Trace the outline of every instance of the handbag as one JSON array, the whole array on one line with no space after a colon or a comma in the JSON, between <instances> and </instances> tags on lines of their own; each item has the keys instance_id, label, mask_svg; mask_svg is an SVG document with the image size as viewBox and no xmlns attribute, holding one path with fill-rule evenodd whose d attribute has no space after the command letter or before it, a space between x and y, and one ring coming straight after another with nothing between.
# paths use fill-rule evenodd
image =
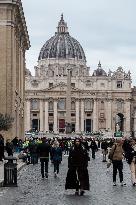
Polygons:
<instances>
[{"instance_id":1,"label":"handbag","mask_svg":"<svg viewBox=\"0 0 136 205\"><path fill-rule=\"evenodd\" d=\"M116 149L116 143L115 146L114 151L110 154L109 154L108 158L112 161L113 160L113 156Z\"/></svg>"},{"instance_id":2,"label":"handbag","mask_svg":"<svg viewBox=\"0 0 136 205\"><path fill-rule=\"evenodd\" d=\"M107 168L109 168L111 165L112 164L110 160L107 164Z\"/></svg>"}]
</instances>

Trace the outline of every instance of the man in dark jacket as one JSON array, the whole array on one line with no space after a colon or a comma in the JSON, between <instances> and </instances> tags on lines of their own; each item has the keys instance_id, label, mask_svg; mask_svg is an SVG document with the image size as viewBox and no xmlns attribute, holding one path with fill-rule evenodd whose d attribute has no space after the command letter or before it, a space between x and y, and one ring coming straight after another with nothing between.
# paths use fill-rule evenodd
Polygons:
<instances>
[{"instance_id":1,"label":"man in dark jacket","mask_svg":"<svg viewBox=\"0 0 136 205\"><path fill-rule=\"evenodd\" d=\"M98 149L95 139L92 139L92 141L90 145L90 147L92 150L92 158L95 159L95 152L99 150Z\"/></svg>"},{"instance_id":2,"label":"man in dark jacket","mask_svg":"<svg viewBox=\"0 0 136 205\"><path fill-rule=\"evenodd\" d=\"M49 155L51 148L47 140L45 139L47 138L43 138L42 141L42 143L38 145L37 150L39 154L41 165L41 170L42 178L44 178L44 175L47 179L48 177L48 169Z\"/></svg>"},{"instance_id":3,"label":"man in dark jacket","mask_svg":"<svg viewBox=\"0 0 136 205\"><path fill-rule=\"evenodd\" d=\"M89 159L88 153L84 146L82 145L80 140L78 139L76 139L74 143L74 145L70 150L68 160L68 171L66 179L65 189L76 189L75 195L79 195L79 188L80 190L80 195L82 195L84 194L84 190L89 190L89 177L87 168Z\"/></svg>"},{"instance_id":4,"label":"man in dark jacket","mask_svg":"<svg viewBox=\"0 0 136 205\"><path fill-rule=\"evenodd\" d=\"M30 141L29 144L29 150L30 154L31 162L33 165L37 163L38 163L38 159L37 150L37 143L34 139Z\"/></svg>"}]
</instances>

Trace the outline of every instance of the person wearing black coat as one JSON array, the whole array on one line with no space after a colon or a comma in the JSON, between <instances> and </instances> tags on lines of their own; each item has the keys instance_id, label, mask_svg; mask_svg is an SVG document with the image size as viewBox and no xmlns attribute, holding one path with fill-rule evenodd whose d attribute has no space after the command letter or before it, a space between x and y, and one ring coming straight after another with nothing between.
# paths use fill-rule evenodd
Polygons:
<instances>
[{"instance_id":1,"label":"person wearing black coat","mask_svg":"<svg viewBox=\"0 0 136 205\"><path fill-rule=\"evenodd\" d=\"M37 163L38 163L38 159L37 148L37 143L34 139L29 142L29 146L28 146L30 154L31 162L33 165Z\"/></svg>"},{"instance_id":2,"label":"person wearing black coat","mask_svg":"<svg viewBox=\"0 0 136 205\"><path fill-rule=\"evenodd\" d=\"M8 139L6 142L6 147L5 148L8 154L8 156L13 156L13 143Z\"/></svg>"},{"instance_id":3,"label":"person wearing black coat","mask_svg":"<svg viewBox=\"0 0 136 205\"><path fill-rule=\"evenodd\" d=\"M95 139L92 139L92 141L90 145L90 147L92 150L92 158L95 159L95 152L99 150L98 149Z\"/></svg>"},{"instance_id":4,"label":"person wearing black coat","mask_svg":"<svg viewBox=\"0 0 136 205\"><path fill-rule=\"evenodd\" d=\"M47 138L43 138L42 141L42 143L38 145L37 150L38 153L40 158L41 166L41 173L43 179L45 175L46 178L48 178L48 168L49 156L51 149L50 145L46 139Z\"/></svg>"},{"instance_id":5,"label":"person wearing black coat","mask_svg":"<svg viewBox=\"0 0 136 205\"><path fill-rule=\"evenodd\" d=\"M70 150L68 160L68 170L66 180L65 189L76 189L75 195L83 195L85 191L83 190L89 190L89 177L87 168L89 159L88 153L84 146L82 144L80 140L81 139L76 139L74 143L74 145ZM80 189L80 193L79 191Z\"/></svg>"},{"instance_id":6,"label":"person wearing black coat","mask_svg":"<svg viewBox=\"0 0 136 205\"><path fill-rule=\"evenodd\" d=\"M59 142L56 140L55 140L52 146L51 151L52 158L52 162L54 165L54 177L56 178L58 176L59 172L59 164L61 163L62 159L62 149L59 145Z\"/></svg>"},{"instance_id":7,"label":"person wearing black coat","mask_svg":"<svg viewBox=\"0 0 136 205\"><path fill-rule=\"evenodd\" d=\"M125 156L128 163L130 167L131 175L132 185L135 186L136 186L136 141L133 139L132 139L126 148L125 152Z\"/></svg>"},{"instance_id":8,"label":"person wearing black coat","mask_svg":"<svg viewBox=\"0 0 136 205\"><path fill-rule=\"evenodd\" d=\"M0 161L3 161L4 155L4 139L2 135L0 133Z\"/></svg>"}]
</instances>

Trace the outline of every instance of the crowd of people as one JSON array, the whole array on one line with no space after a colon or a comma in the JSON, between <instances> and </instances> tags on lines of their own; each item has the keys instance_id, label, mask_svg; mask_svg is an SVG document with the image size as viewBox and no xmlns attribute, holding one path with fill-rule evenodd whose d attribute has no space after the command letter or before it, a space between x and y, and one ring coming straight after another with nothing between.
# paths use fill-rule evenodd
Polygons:
<instances>
[{"instance_id":1,"label":"crowd of people","mask_svg":"<svg viewBox=\"0 0 136 205\"><path fill-rule=\"evenodd\" d=\"M4 150L7 152L8 156L13 156L13 152L19 152L18 157L28 164L34 164L38 163L38 158L40 161L41 171L41 175L42 179L48 178L49 159L54 166L54 177L56 178L59 174L60 164L63 159L63 153L68 156L68 169L66 178L65 189L75 189L75 195L84 195L85 190L89 190L89 180L88 165L88 161L90 161L89 151L91 150L91 156L94 161L96 152L100 149L102 150L102 162L107 162L107 164L113 165L113 186L117 186L116 182L117 172L118 170L121 187L126 185L123 178L123 159L125 159L129 165L130 169L131 177L133 186L136 186L136 139L124 139L120 138L114 139L95 140L94 138L89 138L79 137L74 139L68 138L60 138L55 137L52 139L44 137L40 139L31 138L24 141L21 140L16 137L11 141L7 140L4 146L4 138L0 134L0 161L4 160Z\"/></svg>"}]
</instances>

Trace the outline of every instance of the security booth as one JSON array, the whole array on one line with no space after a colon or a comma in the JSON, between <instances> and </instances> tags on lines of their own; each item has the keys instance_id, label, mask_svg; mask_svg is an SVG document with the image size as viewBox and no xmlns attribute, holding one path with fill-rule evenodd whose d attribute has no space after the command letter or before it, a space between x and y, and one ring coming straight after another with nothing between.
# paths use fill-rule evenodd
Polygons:
<instances>
[{"instance_id":1,"label":"security booth","mask_svg":"<svg viewBox=\"0 0 136 205\"><path fill-rule=\"evenodd\" d=\"M8 156L10 157L5 157L4 160L6 161L4 165L4 182L3 186L8 187L16 187L17 185L17 158L12 156Z\"/></svg>"}]
</instances>

